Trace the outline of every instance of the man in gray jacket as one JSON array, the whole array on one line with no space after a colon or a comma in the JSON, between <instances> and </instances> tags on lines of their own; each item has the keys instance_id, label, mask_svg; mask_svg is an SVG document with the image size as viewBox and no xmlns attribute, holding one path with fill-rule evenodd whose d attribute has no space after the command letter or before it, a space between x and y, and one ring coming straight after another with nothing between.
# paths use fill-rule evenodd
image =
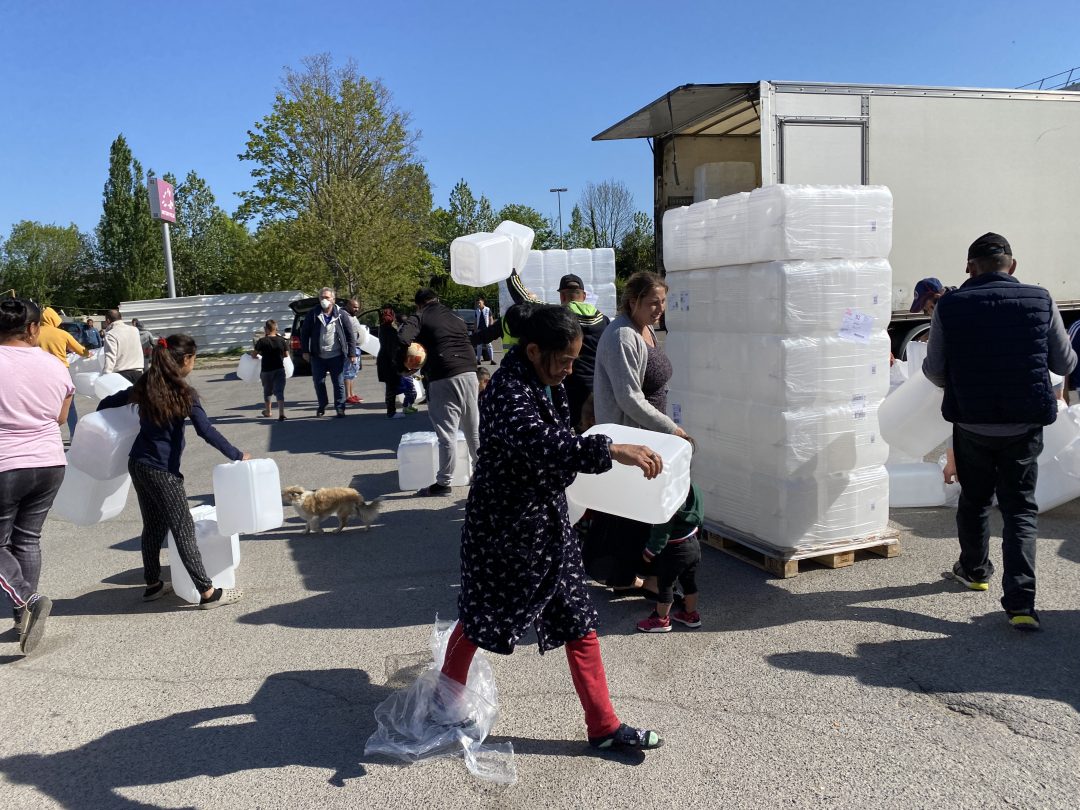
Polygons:
<instances>
[{"instance_id":1,"label":"man in gray jacket","mask_svg":"<svg viewBox=\"0 0 1080 810\"><path fill-rule=\"evenodd\" d=\"M307 312L301 328L301 342L304 359L311 363L312 377L318 404L316 416L324 415L328 402L325 378L329 373L334 388L336 417L345 417L346 398L344 380L344 366L355 354L355 340L348 314L335 304L335 294L333 288L325 287L320 290L318 305Z\"/></svg>"}]
</instances>

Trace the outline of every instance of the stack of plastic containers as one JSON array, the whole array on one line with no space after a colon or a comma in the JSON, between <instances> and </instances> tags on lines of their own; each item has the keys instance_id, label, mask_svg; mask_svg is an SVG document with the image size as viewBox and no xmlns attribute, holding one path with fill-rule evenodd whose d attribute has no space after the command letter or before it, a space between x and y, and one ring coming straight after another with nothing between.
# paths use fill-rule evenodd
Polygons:
<instances>
[{"instance_id":1,"label":"stack of plastic containers","mask_svg":"<svg viewBox=\"0 0 1080 810\"><path fill-rule=\"evenodd\" d=\"M138 411L134 405L91 413L79 419L69 450L64 480L53 504L52 515L80 526L89 526L117 516L124 508L130 487L130 478L127 471L128 454L139 431Z\"/></svg>"},{"instance_id":2,"label":"stack of plastic containers","mask_svg":"<svg viewBox=\"0 0 1080 810\"><path fill-rule=\"evenodd\" d=\"M664 253L669 282L666 348L674 369L668 399L671 415L697 442L693 477L704 493L707 519L783 553L839 547L887 527L889 477L884 467L889 450L878 429L878 409L889 389L889 340L886 331L891 311L891 193L884 187L771 186L666 212L664 222Z\"/></svg>"},{"instance_id":3,"label":"stack of plastic containers","mask_svg":"<svg viewBox=\"0 0 1080 810\"><path fill-rule=\"evenodd\" d=\"M609 317L614 317L617 309L617 301L615 283L615 253L611 248L600 249L544 250L530 250L523 268L518 269L523 284L543 301L554 304L560 303L558 288L560 279L567 274L575 274L581 278L586 290L586 301L592 304ZM500 284L500 310L504 312L514 303L504 287Z\"/></svg>"},{"instance_id":4,"label":"stack of plastic containers","mask_svg":"<svg viewBox=\"0 0 1080 810\"><path fill-rule=\"evenodd\" d=\"M231 588L235 586L235 569L241 559L239 534L225 535L219 530L215 506L203 505L190 509L195 527L196 544L206 573L215 588ZM168 532L167 540L171 581L175 593L189 603L196 604L201 600L201 595L176 552L172 533Z\"/></svg>"}]
</instances>

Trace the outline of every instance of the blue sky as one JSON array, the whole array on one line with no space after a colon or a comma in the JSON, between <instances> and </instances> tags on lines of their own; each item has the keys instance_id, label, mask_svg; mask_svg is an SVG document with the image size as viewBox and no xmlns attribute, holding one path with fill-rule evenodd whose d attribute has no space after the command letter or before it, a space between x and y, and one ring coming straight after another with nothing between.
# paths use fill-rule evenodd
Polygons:
<instances>
[{"instance_id":1,"label":"blue sky","mask_svg":"<svg viewBox=\"0 0 1080 810\"><path fill-rule=\"evenodd\" d=\"M598 2L288 2L282 0L163 3L0 0L0 226L0 236L22 218L92 229L99 219L110 142L122 131L145 168L182 175L193 169L208 181L224 209L235 211L237 191L251 187L250 165L239 161L248 129L269 112L284 66L298 67L303 56L329 51L339 63L352 57L365 75L381 78L423 135L418 146L432 180L436 204L443 205L459 177L498 206L510 202L530 204L549 216L557 210L553 186L565 186L564 218L586 182L617 178L632 188L639 210L651 207L649 148L644 141L592 142L590 137L679 84L771 79L964 86L1014 87L1080 64L1080 26L1068 3L1041 5L1005 2L823 2L723 3L610 1Z\"/></svg>"}]
</instances>

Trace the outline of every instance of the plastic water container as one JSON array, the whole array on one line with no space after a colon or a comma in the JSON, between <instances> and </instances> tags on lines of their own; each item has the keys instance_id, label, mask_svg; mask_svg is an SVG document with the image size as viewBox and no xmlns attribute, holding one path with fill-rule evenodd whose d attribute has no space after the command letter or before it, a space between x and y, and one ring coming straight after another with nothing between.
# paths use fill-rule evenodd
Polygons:
<instances>
[{"instance_id":1,"label":"plastic water container","mask_svg":"<svg viewBox=\"0 0 1080 810\"><path fill-rule=\"evenodd\" d=\"M672 434L666 434L613 424L601 424L588 429L584 435L606 435L616 444L635 444L648 446L663 458L663 470L657 478L648 481L639 468L613 462L610 470L601 474L579 474L567 491L574 501L586 507L651 524L665 524L685 501L690 484L690 464L692 449L689 442Z\"/></svg>"},{"instance_id":2,"label":"plastic water container","mask_svg":"<svg viewBox=\"0 0 1080 810\"><path fill-rule=\"evenodd\" d=\"M566 496L569 521L572 526L578 522L584 514L586 510L585 506L578 503L568 492Z\"/></svg>"},{"instance_id":3,"label":"plastic water container","mask_svg":"<svg viewBox=\"0 0 1080 810\"><path fill-rule=\"evenodd\" d=\"M399 489L403 491L416 490L435 484L438 468L438 444L436 434L432 431L407 433L402 435L398 448L397 455L399 467ZM464 434L458 430L455 450L456 456L455 471L451 481L451 486L466 486L470 483L472 472L472 464Z\"/></svg>"},{"instance_id":4,"label":"plastic water container","mask_svg":"<svg viewBox=\"0 0 1080 810\"><path fill-rule=\"evenodd\" d=\"M948 438L953 428L941 415L943 391L928 380L920 370L912 370L910 378L885 399L878 411L879 426L882 436L889 445L909 456L920 459Z\"/></svg>"},{"instance_id":5,"label":"plastic water container","mask_svg":"<svg viewBox=\"0 0 1080 810\"><path fill-rule=\"evenodd\" d=\"M78 357L69 363L69 371L73 379L77 373L102 373L104 370L104 349L93 350L88 357Z\"/></svg>"},{"instance_id":6,"label":"plastic water container","mask_svg":"<svg viewBox=\"0 0 1080 810\"><path fill-rule=\"evenodd\" d=\"M109 396L132 387L132 383L126 378L118 373L112 372L111 373L103 374L96 378L93 384L94 397L98 399L104 399Z\"/></svg>"},{"instance_id":7,"label":"plastic water container","mask_svg":"<svg viewBox=\"0 0 1080 810\"><path fill-rule=\"evenodd\" d=\"M523 268L527 261L535 236L534 231L528 227L512 221L507 220L500 223L495 229L494 233L507 236L513 240L512 268Z\"/></svg>"},{"instance_id":8,"label":"plastic water container","mask_svg":"<svg viewBox=\"0 0 1080 810\"><path fill-rule=\"evenodd\" d=\"M100 372L95 371L93 372L79 372L73 375L73 381L77 394L93 399L97 399L94 388L94 385L98 378L102 376Z\"/></svg>"},{"instance_id":9,"label":"plastic water container","mask_svg":"<svg viewBox=\"0 0 1080 810\"><path fill-rule=\"evenodd\" d=\"M123 511L130 487L130 476L126 473L111 479L100 480L69 463L66 470L64 479L54 501L50 515L80 526L90 526L114 518Z\"/></svg>"},{"instance_id":10,"label":"plastic water container","mask_svg":"<svg viewBox=\"0 0 1080 810\"><path fill-rule=\"evenodd\" d=\"M255 533L280 527L284 521L279 471L274 460L262 458L216 465L213 471L213 488L219 526L222 534Z\"/></svg>"},{"instance_id":11,"label":"plastic water container","mask_svg":"<svg viewBox=\"0 0 1080 810\"><path fill-rule=\"evenodd\" d=\"M1080 479L1069 472L1075 468L1075 453L1080 437L1080 404L1069 408L1059 401L1057 420L1044 428L1043 435L1044 448L1038 459L1039 468L1035 497L1040 513L1053 509L1080 496Z\"/></svg>"},{"instance_id":12,"label":"plastic water container","mask_svg":"<svg viewBox=\"0 0 1080 810\"><path fill-rule=\"evenodd\" d=\"M246 353L241 356L237 366L236 373L239 379L245 382L251 382L260 379L261 363L259 357L252 357L250 354Z\"/></svg>"},{"instance_id":13,"label":"plastic water container","mask_svg":"<svg viewBox=\"0 0 1080 810\"><path fill-rule=\"evenodd\" d=\"M373 356L377 356L380 350L381 345L379 339L375 334L369 333L363 342L360 346L361 351Z\"/></svg>"},{"instance_id":14,"label":"plastic water container","mask_svg":"<svg viewBox=\"0 0 1080 810\"><path fill-rule=\"evenodd\" d=\"M450 247L451 275L454 281L465 286L481 287L507 279L512 274L514 255L514 241L506 235L481 232L460 237L453 240Z\"/></svg>"},{"instance_id":15,"label":"plastic water container","mask_svg":"<svg viewBox=\"0 0 1080 810\"><path fill-rule=\"evenodd\" d=\"M79 419L67 456L69 467L73 466L99 480L111 480L126 474L129 452L140 428L137 406L129 405L91 413Z\"/></svg>"},{"instance_id":16,"label":"plastic water container","mask_svg":"<svg viewBox=\"0 0 1080 810\"><path fill-rule=\"evenodd\" d=\"M227 536L220 533L214 507L200 506L191 510L195 526L196 543L207 575L215 588L231 588L235 586L235 569L241 559L238 533ZM176 594L189 603L197 604L202 597L176 552L172 532L167 535L171 581Z\"/></svg>"},{"instance_id":17,"label":"plastic water container","mask_svg":"<svg viewBox=\"0 0 1080 810\"><path fill-rule=\"evenodd\" d=\"M946 501L946 492L942 470L937 464L929 462L892 464L886 466L889 476L889 498L890 508L913 507L935 507L944 505Z\"/></svg>"},{"instance_id":18,"label":"plastic water container","mask_svg":"<svg viewBox=\"0 0 1080 810\"><path fill-rule=\"evenodd\" d=\"M294 376L294 365L290 355L288 353L283 360L283 367L285 372L286 380Z\"/></svg>"}]
</instances>

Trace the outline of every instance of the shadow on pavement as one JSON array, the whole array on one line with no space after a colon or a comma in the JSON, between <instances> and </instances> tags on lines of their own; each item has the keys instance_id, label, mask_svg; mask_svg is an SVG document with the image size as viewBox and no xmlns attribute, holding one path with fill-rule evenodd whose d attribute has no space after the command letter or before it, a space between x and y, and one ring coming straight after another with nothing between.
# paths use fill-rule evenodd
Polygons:
<instances>
[{"instance_id":1,"label":"shadow on pavement","mask_svg":"<svg viewBox=\"0 0 1080 810\"><path fill-rule=\"evenodd\" d=\"M114 731L77 748L50 755L26 754L0 759L0 772L10 783L30 785L66 808L156 807L123 797L120 788L160 785L201 776L220 776L252 770L296 766L325 769L333 773L328 783L342 787L347 779L363 776L367 771L359 764L365 742L375 728L373 708L389 694L389 689L371 684L368 674L355 669L282 672L269 677L250 702L183 712ZM208 795L202 806L212 806Z\"/></svg>"},{"instance_id":2,"label":"shadow on pavement","mask_svg":"<svg viewBox=\"0 0 1080 810\"><path fill-rule=\"evenodd\" d=\"M775 667L821 675L851 677L868 686L899 688L921 693L985 693L1026 696L1060 702L1080 710L1080 684L1075 677L1076 645L1080 630L1080 611L1040 611L1044 632L1025 634L1009 628L1002 612L994 609L969 623L912 618L905 626L923 624L928 631L944 634L935 638L906 639L857 644L853 655L810 651L774 654L765 659Z\"/></svg>"}]
</instances>

